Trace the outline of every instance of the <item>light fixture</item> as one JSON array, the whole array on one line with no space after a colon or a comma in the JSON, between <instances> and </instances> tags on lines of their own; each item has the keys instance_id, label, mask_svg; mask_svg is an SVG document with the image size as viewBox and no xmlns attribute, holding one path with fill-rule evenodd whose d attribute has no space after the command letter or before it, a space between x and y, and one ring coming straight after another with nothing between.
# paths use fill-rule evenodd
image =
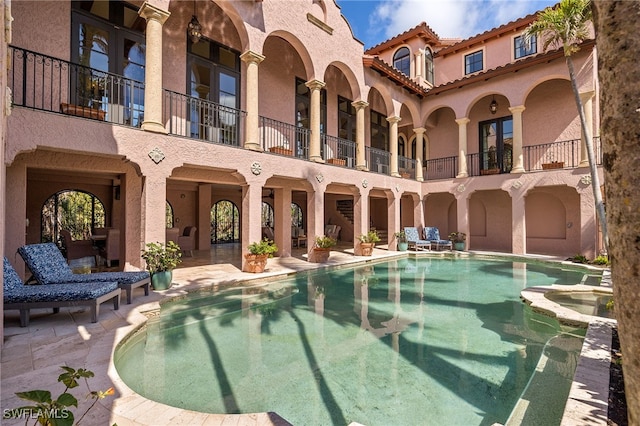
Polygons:
<instances>
[{"instance_id":1,"label":"light fixture","mask_svg":"<svg viewBox=\"0 0 640 426\"><path fill-rule=\"evenodd\" d=\"M490 104L489 107L491 114L496 114L498 108L498 104L496 100L494 95Z\"/></svg>"},{"instance_id":2,"label":"light fixture","mask_svg":"<svg viewBox=\"0 0 640 426\"><path fill-rule=\"evenodd\" d=\"M202 36L202 27L198 20L196 16L197 13L196 8L196 1L194 0L194 13L191 20L188 25L187 31L189 36L191 40L194 44L198 42Z\"/></svg>"}]
</instances>

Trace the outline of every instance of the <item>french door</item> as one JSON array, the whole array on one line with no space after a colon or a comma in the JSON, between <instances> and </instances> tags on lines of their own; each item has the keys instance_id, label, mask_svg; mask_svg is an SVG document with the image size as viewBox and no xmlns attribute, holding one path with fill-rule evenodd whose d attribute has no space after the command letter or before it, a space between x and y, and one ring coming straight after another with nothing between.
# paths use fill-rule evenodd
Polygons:
<instances>
[{"instance_id":1,"label":"french door","mask_svg":"<svg viewBox=\"0 0 640 426\"><path fill-rule=\"evenodd\" d=\"M479 139L480 143L479 150L479 164L480 174L505 173L510 172L512 167L513 147L513 121L511 116L485 121L479 123Z\"/></svg>"}]
</instances>

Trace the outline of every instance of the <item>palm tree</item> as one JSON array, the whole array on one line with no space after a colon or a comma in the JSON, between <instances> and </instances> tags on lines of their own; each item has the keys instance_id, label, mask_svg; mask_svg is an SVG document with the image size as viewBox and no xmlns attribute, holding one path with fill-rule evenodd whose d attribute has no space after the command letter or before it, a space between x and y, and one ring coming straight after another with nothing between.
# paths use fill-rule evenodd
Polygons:
<instances>
[{"instance_id":1,"label":"palm tree","mask_svg":"<svg viewBox=\"0 0 640 426\"><path fill-rule=\"evenodd\" d=\"M588 23L592 20L590 0L562 0L556 6L547 8L538 14L537 20L530 25L524 32L525 41L535 36L539 36L543 41L543 52L551 46L557 48L562 47L569 72L572 87L579 115L589 162L592 188L605 248L608 252L609 244L603 199L600 187L599 177L597 172L591 130L587 125L582 101L578 90L572 55L580 49L579 44L590 36Z\"/></svg>"},{"instance_id":2,"label":"palm tree","mask_svg":"<svg viewBox=\"0 0 640 426\"><path fill-rule=\"evenodd\" d=\"M640 198L637 193L640 177L638 173L638 161L640 153L640 68L637 61L640 56L640 40L637 36L640 1L599 0L594 2L594 22L598 54L598 69L601 99L601 132L604 144L606 190L608 206L608 221L613 241L610 253L616 317L618 321L621 347L624 357L623 368L629 425L640 425L640 299L638 269L640 258L638 231L640 227Z\"/></svg>"}]
</instances>

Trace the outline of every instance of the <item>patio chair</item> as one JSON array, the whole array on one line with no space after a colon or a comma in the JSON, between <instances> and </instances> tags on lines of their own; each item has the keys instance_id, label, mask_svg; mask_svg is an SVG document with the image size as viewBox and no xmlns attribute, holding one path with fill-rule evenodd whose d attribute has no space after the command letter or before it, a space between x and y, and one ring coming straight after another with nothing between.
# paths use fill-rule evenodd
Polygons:
<instances>
[{"instance_id":1,"label":"patio chair","mask_svg":"<svg viewBox=\"0 0 640 426\"><path fill-rule=\"evenodd\" d=\"M37 282L41 284L74 283L104 282L117 281L120 288L125 290L128 304L132 304L132 289L140 287L144 289L145 295L149 295L150 279L149 273L145 271L123 272L102 272L87 274L74 274L67 264L57 246L53 243L41 243L21 246L18 251Z\"/></svg>"},{"instance_id":2,"label":"patio chair","mask_svg":"<svg viewBox=\"0 0 640 426\"><path fill-rule=\"evenodd\" d=\"M97 322L100 304L112 300L114 305L114 310L119 310L121 292L117 282L89 282L80 284L74 283L63 283L52 285L24 285L22 281L8 259L4 256L3 263L3 302L4 310L20 310L20 327L28 327L30 318L30 309L41 308L53 308L53 312L58 313L60 307L89 306L91 313L91 322Z\"/></svg>"},{"instance_id":3,"label":"patio chair","mask_svg":"<svg viewBox=\"0 0 640 426\"><path fill-rule=\"evenodd\" d=\"M183 231L182 235L178 237L178 244L183 253L189 252L189 256L193 257L193 251L196 245L196 234L197 228L193 226L186 226Z\"/></svg>"},{"instance_id":4,"label":"patio chair","mask_svg":"<svg viewBox=\"0 0 640 426\"><path fill-rule=\"evenodd\" d=\"M405 227L404 230L407 238L408 248L416 250L422 250L426 248L430 250L431 248L431 244L429 241L421 239L418 231L416 227Z\"/></svg>"},{"instance_id":5,"label":"patio chair","mask_svg":"<svg viewBox=\"0 0 640 426\"><path fill-rule=\"evenodd\" d=\"M449 250L453 250L453 245L452 241L448 240L444 240L440 238L439 228L435 227L425 227L423 230L425 239L431 242L432 246L435 246L435 250L440 250L440 248L449 248Z\"/></svg>"},{"instance_id":6,"label":"patio chair","mask_svg":"<svg viewBox=\"0 0 640 426\"><path fill-rule=\"evenodd\" d=\"M66 250L66 258L69 263L71 260L80 259L86 257L92 257L97 265L96 257L98 254L98 249L94 245L93 241L89 240L73 240L71 233L67 230L63 229L60 232L63 238L64 245Z\"/></svg>"}]
</instances>

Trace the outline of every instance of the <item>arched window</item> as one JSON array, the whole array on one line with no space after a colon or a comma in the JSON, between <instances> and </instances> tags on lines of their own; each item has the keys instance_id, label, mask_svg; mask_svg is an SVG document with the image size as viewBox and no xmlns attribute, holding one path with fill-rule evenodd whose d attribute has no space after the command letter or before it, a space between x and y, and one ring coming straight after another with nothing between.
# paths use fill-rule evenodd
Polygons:
<instances>
[{"instance_id":1,"label":"arched window","mask_svg":"<svg viewBox=\"0 0 640 426\"><path fill-rule=\"evenodd\" d=\"M406 148L406 144L405 139L403 135L398 135L398 155L401 156L405 156Z\"/></svg>"},{"instance_id":2,"label":"arched window","mask_svg":"<svg viewBox=\"0 0 640 426\"><path fill-rule=\"evenodd\" d=\"M261 226L266 227L273 228L274 220L274 213L273 208L269 203L262 201L261 220Z\"/></svg>"},{"instance_id":3,"label":"arched window","mask_svg":"<svg viewBox=\"0 0 640 426\"><path fill-rule=\"evenodd\" d=\"M427 81L433 85L434 83L434 65L433 54L430 48L426 47L428 48L425 48L425 77Z\"/></svg>"},{"instance_id":4,"label":"arched window","mask_svg":"<svg viewBox=\"0 0 640 426\"><path fill-rule=\"evenodd\" d=\"M423 140L423 155L422 162L423 160L423 165L425 165L427 160L427 141L426 136ZM417 159L416 152L416 141L415 137L414 137L411 142L411 158L416 159Z\"/></svg>"},{"instance_id":5,"label":"arched window","mask_svg":"<svg viewBox=\"0 0 640 426\"><path fill-rule=\"evenodd\" d=\"M64 229L69 231L74 240L88 240L94 227L105 227L105 209L101 201L94 195L88 192L73 190L64 190L55 194L45 201L41 211L41 242L55 242L61 246L60 230Z\"/></svg>"},{"instance_id":6,"label":"arched window","mask_svg":"<svg viewBox=\"0 0 640 426\"><path fill-rule=\"evenodd\" d=\"M297 204L295 203L291 203L291 223L292 227L300 228L304 228L303 216L303 212L301 207Z\"/></svg>"},{"instance_id":7,"label":"arched window","mask_svg":"<svg viewBox=\"0 0 640 426\"><path fill-rule=\"evenodd\" d=\"M167 201L166 202L166 214L165 212L166 220L166 228L170 228L174 227L174 214L172 205Z\"/></svg>"},{"instance_id":8,"label":"arched window","mask_svg":"<svg viewBox=\"0 0 640 426\"><path fill-rule=\"evenodd\" d=\"M216 244L238 242L240 241L240 217L238 208L233 202L226 200L221 200L214 204L210 212L211 228L211 243Z\"/></svg>"},{"instance_id":9,"label":"arched window","mask_svg":"<svg viewBox=\"0 0 640 426\"><path fill-rule=\"evenodd\" d=\"M394 55L393 62L393 66L398 70L403 73L407 76L410 76L410 52L407 47L403 47L398 49Z\"/></svg>"}]
</instances>

